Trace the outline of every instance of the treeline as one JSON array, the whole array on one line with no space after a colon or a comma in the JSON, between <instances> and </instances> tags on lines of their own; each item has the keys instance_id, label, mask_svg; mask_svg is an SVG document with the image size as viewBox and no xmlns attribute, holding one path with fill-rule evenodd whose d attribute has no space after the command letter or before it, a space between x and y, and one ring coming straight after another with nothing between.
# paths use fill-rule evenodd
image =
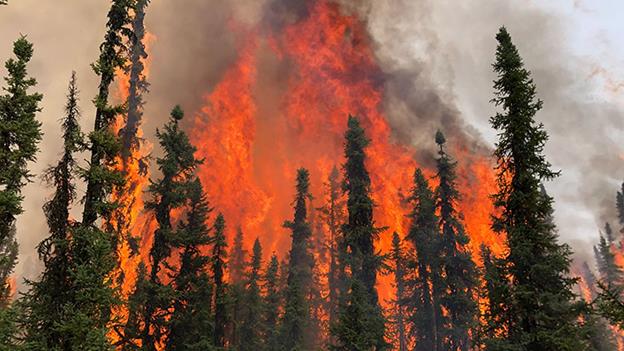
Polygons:
<instances>
[{"instance_id":1,"label":"treeline","mask_svg":"<svg viewBox=\"0 0 624 351\"><path fill-rule=\"evenodd\" d=\"M458 210L457 163L448 152L442 131L433 138L438 148L433 178L421 169L403 171L414 174L408 201L409 232L393 234L392 250L384 255L375 249L375 240L387 229L375 226L370 176L366 167L367 147L370 142L358 118L349 116L344 137L344 163L329 174L320 209L311 205L309 170L299 168L294 184L292 218L283 224L291 233L291 248L281 263L275 253L265 262L260 238L256 238L250 253L240 228L229 248L225 230L237 226L212 207L196 172L202 162L180 124L185 112L176 105L167 122L156 134L163 156L155 160L160 175L151 181L145 206L156 222L146 260L137 266L135 287L126 299L119 290L125 278L119 271L119 246L126 242L138 256L138 245L129 234L125 204L115 195L132 186L119 162L130 162L141 140L136 137L147 83L142 75L144 19L149 0L113 0L99 57L92 67L100 79L93 130L86 135L79 128L80 110L76 77L72 74L62 124L63 146L59 161L48 168L43 177L55 191L43 208L50 230L37 249L44 268L37 280L26 282L27 290L14 300L11 275L17 259L16 218L21 214L22 188L33 179L27 167L35 158L42 135L37 115L42 96L32 92L37 82L26 71L34 49L24 36L14 43L15 58L8 59L5 94L0 97L0 290L0 350L390 350L454 351L615 350L614 334L607 320L619 327L624 324L624 306L620 295L624 274L615 259L616 238L608 225L596 249L600 279L595 279L586 263L587 282L600 288L588 301L574 293L578 280L571 275L571 248L560 243L553 219L553 199L544 191L543 183L558 176L544 156L547 133L534 117L543 105L536 95L536 88L504 26L496 36L494 103L500 111L489 120L499 136L495 151L498 192L492 196L496 209L492 216L492 230L506 238L506 251L496 256L485 246L473 253L463 222L466 215ZM129 72L131 87L128 102L112 106L108 94L118 71ZM389 307L380 304L376 282L379 274L392 274L397 292ZM620 221L624 227L624 188L616 195ZM75 187L79 180L88 185L81 199ZM126 125L117 133L114 124L123 115ZM81 221L69 215L82 204ZM81 152L89 155L88 163L77 159Z\"/></svg>"}]
</instances>

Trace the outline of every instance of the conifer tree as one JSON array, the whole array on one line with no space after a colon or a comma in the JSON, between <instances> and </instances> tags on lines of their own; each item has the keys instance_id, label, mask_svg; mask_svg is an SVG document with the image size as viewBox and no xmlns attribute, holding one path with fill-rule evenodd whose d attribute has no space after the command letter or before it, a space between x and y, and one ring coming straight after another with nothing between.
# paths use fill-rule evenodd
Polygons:
<instances>
[{"instance_id":1,"label":"conifer tree","mask_svg":"<svg viewBox=\"0 0 624 351\"><path fill-rule=\"evenodd\" d=\"M406 299L406 268L407 256L402 245L402 242L398 234L393 232L392 249L389 257L392 262L395 289L394 312L392 316L392 322L394 325L394 331L396 342L397 351L408 351L407 330L405 308L402 302Z\"/></svg>"},{"instance_id":2,"label":"conifer tree","mask_svg":"<svg viewBox=\"0 0 624 351\"><path fill-rule=\"evenodd\" d=\"M134 9L134 15L132 21L132 29L133 35L131 39L130 53L129 82L127 108L127 117L125 125L121 131L122 145L122 155L125 161L131 156L131 152L139 147L140 140L137 135L138 128L141 123L143 112L143 93L147 92L149 86L144 73L145 68L144 63L148 56L143 41L145 37L145 12L151 0L135 0Z\"/></svg>"},{"instance_id":3,"label":"conifer tree","mask_svg":"<svg viewBox=\"0 0 624 351\"><path fill-rule=\"evenodd\" d=\"M262 301L260 293L260 285L262 261L262 250L260 242L257 237L254 244L246 282L241 318L239 329L241 341L238 349L242 351L252 351L259 350L263 344L262 336L264 333L262 326Z\"/></svg>"},{"instance_id":4,"label":"conifer tree","mask_svg":"<svg viewBox=\"0 0 624 351\"><path fill-rule=\"evenodd\" d=\"M220 212L215 221L214 228L215 232L211 263L212 263L213 282L215 293L214 301L215 307L214 319L213 346L218 349L222 349L225 345L225 335L227 323L227 285L224 278L226 269L227 251L227 244L225 236L225 219Z\"/></svg>"},{"instance_id":5,"label":"conifer tree","mask_svg":"<svg viewBox=\"0 0 624 351\"><path fill-rule=\"evenodd\" d=\"M599 244L594 247L595 253L597 254L598 268L601 280L609 287L615 287L619 286L623 283L624 275L622 268L618 266L615 260L615 256L611 250L611 246L607 240L603 235L600 235Z\"/></svg>"},{"instance_id":6,"label":"conifer tree","mask_svg":"<svg viewBox=\"0 0 624 351\"><path fill-rule=\"evenodd\" d=\"M621 190L618 191L616 197L616 205L617 213L620 225L622 226L621 232L624 232L624 181L621 186Z\"/></svg>"},{"instance_id":7,"label":"conifer tree","mask_svg":"<svg viewBox=\"0 0 624 351\"><path fill-rule=\"evenodd\" d=\"M72 240L69 250L72 254L73 293L76 298L65 313L72 318L67 322L72 334L68 335L75 350L110 350L111 346L108 337L111 325L111 312L119 303L118 292L111 275L117 264L116 248L119 235L107 224L102 229L96 221L100 218L103 223L108 223L116 205L110 198L113 188L122 186L124 179L113 167L119 154L119 142L112 128L117 115L123 111L122 106L110 106L108 100L110 84L113 82L116 69L123 69L125 63L126 41L133 35L129 25L133 0L113 0L108 15L107 28L104 40L100 47L100 56L92 68L100 78L97 95L94 100L96 111L94 129L89 135L89 148L91 155L88 168L81 170L81 176L86 183L87 191L85 195L82 222L72 230Z\"/></svg>"},{"instance_id":8,"label":"conifer tree","mask_svg":"<svg viewBox=\"0 0 624 351\"><path fill-rule=\"evenodd\" d=\"M106 200L112 190L113 186L122 186L123 178L118 171L113 170L113 166L120 151L120 144L117 136L113 134L112 127L117 116L124 110L123 106L109 106L109 89L115 77L116 70L125 69L126 65L126 57L128 49L126 44L133 36L131 28L131 13L134 4L134 0L113 0L108 14L107 29L104 42L100 45L100 55L97 61L92 65L95 72L100 78L97 95L94 100L96 109L94 129L89 135L91 155L88 169L84 173L83 177L87 184L87 188L85 197L82 224L86 227L93 226L99 216L107 217L115 206ZM112 238L113 247L115 246L117 238Z\"/></svg>"},{"instance_id":9,"label":"conifer tree","mask_svg":"<svg viewBox=\"0 0 624 351\"><path fill-rule=\"evenodd\" d=\"M493 196L498 215L494 215L492 228L499 233L505 233L509 252L504 259L510 280L510 286L505 297L510 309L508 324L502 327L508 331L505 336L486 343L488 350L510 349L527 350L580 350L586 345L578 327L579 307L574 301L575 295L572 290L576 280L569 276L571 251L569 247L558 242L558 236L552 220L552 197L542 193L540 188L543 181L556 177L559 173L552 171L543 153L548 136L542 125L535 121L534 116L542 108L542 102L536 98L536 88L507 30L502 26L496 37L498 45L494 70L497 75L494 85L496 92L493 101L496 106L502 106L503 110L491 118L491 124L498 132L499 140L496 146L498 193Z\"/></svg>"},{"instance_id":10,"label":"conifer tree","mask_svg":"<svg viewBox=\"0 0 624 351\"><path fill-rule=\"evenodd\" d=\"M505 350L509 331L507 327L511 322L510 306L506 299L510 294L511 285L507 278L508 276L507 267L504 260L493 255L489 247L483 244L481 247L481 259L483 263L482 272L483 281L480 296L483 305L481 309L482 313L481 317L485 321L480 327L477 344L484 349L499 350Z\"/></svg>"},{"instance_id":11,"label":"conifer tree","mask_svg":"<svg viewBox=\"0 0 624 351\"><path fill-rule=\"evenodd\" d=\"M308 298L309 289L312 282L312 270L314 263L310 250L310 242L311 231L307 216L307 201L311 196L309 192L309 172L302 168L297 171L295 204L293 221L286 221L283 226L291 230L291 249L289 255L289 264L287 284L285 295L285 301L284 314L281 326L281 350L308 350L313 341L307 333L311 323L310 308Z\"/></svg>"},{"instance_id":12,"label":"conifer tree","mask_svg":"<svg viewBox=\"0 0 624 351\"><path fill-rule=\"evenodd\" d=\"M84 141L79 124L78 92L75 71L71 77L65 110L65 115L62 120L63 140L63 151L60 159L56 165L47 169L44 177L48 184L55 188L54 196L43 207L51 234L38 245L39 258L43 261L44 268L39 281L30 282L30 288L22 300L25 308L25 319L22 323L25 330L25 342L29 350L63 350L72 348L65 329L68 318L65 310L74 300L72 288L72 254L69 250L71 238L71 228L73 224L70 218L70 210L76 197L75 184L78 167L75 157L77 153L83 150Z\"/></svg>"},{"instance_id":13,"label":"conifer tree","mask_svg":"<svg viewBox=\"0 0 624 351\"><path fill-rule=\"evenodd\" d=\"M0 96L0 166L0 222L0 308L6 307L9 302L11 290L9 283L9 278L15 266L17 257L17 242L15 238L15 225L16 217L22 213L22 200L21 189L30 181L32 176L27 167L29 162L35 161L39 142L42 138L41 123L36 119L36 115L40 110L39 104L43 96L38 93L29 92L37 83L35 79L28 76L27 66L33 55L33 45L23 36L14 42L13 47L14 58L8 59L4 65L9 75L4 78L7 86L2 89L7 93Z\"/></svg>"},{"instance_id":14,"label":"conifer tree","mask_svg":"<svg viewBox=\"0 0 624 351\"><path fill-rule=\"evenodd\" d=\"M440 236L436 211L435 197L426 178L420 169L416 169L414 176L414 183L411 193L410 200L414 207L409 216L411 223L407 238L415 249L415 257L411 257L408 261L409 267L414 273L407 278L406 285L407 295L403 301L407 313L407 317L410 327L409 334L416 351L441 350L442 339L440 336L441 326L444 322L445 317L442 312L439 300L443 290L440 262Z\"/></svg>"},{"instance_id":15,"label":"conifer tree","mask_svg":"<svg viewBox=\"0 0 624 351\"><path fill-rule=\"evenodd\" d=\"M202 253L205 247L213 242L207 223L208 217L212 209L210 208L199 179L195 178L193 182L189 184L188 195L189 206L186 223L181 224L173 240L174 245L180 252L180 266L173 278L173 282L175 286L175 298L173 304L173 312L167 324L168 330L166 349L172 351L210 350L213 346L213 319L211 299L213 286L208 271L211 257Z\"/></svg>"},{"instance_id":16,"label":"conifer tree","mask_svg":"<svg viewBox=\"0 0 624 351\"><path fill-rule=\"evenodd\" d=\"M378 296L376 288L376 277L381 260L374 249L374 243L381 229L374 226L373 219L373 211L374 205L370 196L371 188L370 177L365 166L366 154L365 150L370 142L356 117L349 116L348 123L348 128L345 134L345 156L343 189L347 195L347 203L348 217L346 224L342 228L348 253L347 261L350 272L349 285L349 290L341 306L339 321L330 329L335 340L332 350L384 350L388 348L385 338L385 321L378 302Z\"/></svg>"},{"instance_id":17,"label":"conifer tree","mask_svg":"<svg viewBox=\"0 0 624 351\"><path fill-rule=\"evenodd\" d=\"M268 351L277 350L279 349L279 330L280 308L282 300L281 293L279 286L279 262L276 255L273 254L266 270L264 281L265 294L264 299L263 321L265 336L264 334L265 345L260 349Z\"/></svg>"},{"instance_id":18,"label":"conifer tree","mask_svg":"<svg viewBox=\"0 0 624 351\"><path fill-rule=\"evenodd\" d=\"M241 228L239 227L234 238L229 265L230 281L228 294L229 298L228 304L230 313L228 333L229 344L234 348L239 348L241 341L239 328L243 310L245 290L245 279L248 253L244 246L244 235Z\"/></svg>"},{"instance_id":19,"label":"conifer tree","mask_svg":"<svg viewBox=\"0 0 624 351\"><path fill-rule=\"evenodd\" d=\"M167 322L170 307L175 297L175 293L172 286L162 281L163 273L174 274L166 261L177 246L177 240L184 232L184 228L174 228L171 217L173 210L183 208L189 196L195 196L197 201L197 210L206 211L203 207L208 205L200 204L202 200L197 200L198 193L196 181L194 177L194 170L202 162L194 157L196 149L191 144L185 132L180 129L179 124L184 115L181 107L177 106L172 110L169 122L165 125L164 130L156 133L165 155L156 161L162 174L161 178L152 182L149 189L153 199L146 204L146 208L154 212L157 224L157 228L154 233L153 243L149 255L149 267L143 292L135 290L134 295L141 293L144 297L141 317L140 315L140 344L143 350L154 351L160 343L166 339L167 331ZM203 228L198 229L200 221L194 217L194 235Z\"/></svg>"},{"instance_id":20,"label":"conifer tree","mask_svg":"<svg viewBox=\"0 0 624 351\"><path fill-rule=\"evenodd\" d=\"M460 197L456 182L456 164L444 149L446 140L443 134L438 130L435 140L439 147L437 163L437 176L439 183L436 193L437 202L436 207L439 214L439 225L441 233L441 249L442 267L444 274L444 292L439 301L448 313L448 319L446 325L442 325L441 337L444 339L445 349L466 351L471 347L469 335L476 322L477 307L474 294L478 283L476 268L468 248L469 240L461 220L462 216L456 209Z\"/></svg>"},{"instance_id":21,"label":"conifer tree","mask_svg":"<svg viewBox=\"0 0 624 351\"><path fill-rule=\"evenodd\" d=\"M329 260L328 283L328 309L329 325L335 324L338 318L338 308L341 295L345 294L347 282L345 269L346 261L346 251L345 242L340 229L344 222L344 211L345 203L342 196L340 181L340 174L337 167L333 167L325 186L326 196L326 203L320 209L320 215L328 230L328 244L327 242Z\"/></svg>"}]
</instances>

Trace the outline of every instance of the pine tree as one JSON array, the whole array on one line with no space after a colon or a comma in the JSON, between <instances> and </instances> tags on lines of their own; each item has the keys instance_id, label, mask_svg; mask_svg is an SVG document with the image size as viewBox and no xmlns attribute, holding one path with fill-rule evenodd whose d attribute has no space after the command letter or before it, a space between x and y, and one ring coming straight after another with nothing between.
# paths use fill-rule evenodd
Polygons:
<instances>
[{"instance_id":1,"label":"pine tree","mask_svg":"<svg viewBox=\"0 0 624 351\"><path fill-rule=\"evenodd\" d=\"M187 221L181 225L173 241L175 246L180 252L180 266L173 279L175 287L175 298L173 304L173 312L167 324L168 330L166 349L173 351L211 350L213 346L213 329L212 306L211 302L213 286L208 271L211 258L202 253L205 247L213 242L207 222L211 209L206 198L200 181L196 178L189 186L188 195L189 203L188 207Z\"/></svg>"},{"instance_id":2,"label":"pine tree","mask_svg":"<svg viewBox=\"0 0 624 351\"><path fill-rule=\"evenodd\" d=\"M444 322L444 317L439 299L443 291L442 278L440 263L440 238L434 193L431 189L429 183L420 169L416 169L414 176L414 185L411 193L410 200L414 207L409 216L411 223L407 238L415 249L415 257L411 257L408 261L408 269L415 272L408 277L406 284L406 296L402 303L406 309L408 322L410 326L409 334L416 351L441 350L442 339L440 336L441 326Z\"/></svg>"},{"instance_id":3,"label":"pine tree","mask_svg":"<svg viewBox=\"0 0 624 351\"><path fill-rule=\"evenodd\" d=\"M266 270L264 281L265 294L264 299L263 321L265 336L264 334L265 345L260 349L263 350L270 351L279 349L279 331L280 308L282 300L281 292L279 288L279 263L276 255L273 254Z\"/></svg>"},{"instance_id":4,"label":"pine tree","mask_svg":"<svg viewBox=\"0 0 624 351\"><path fill-rule=\"evenodd\" d=\"M347 195L348 220L342 228L348 253L347 261L351 275L349 281L349 291L341 307L339 321L330 329L336 341L331 349L338 350L384 350L388 348L385 338L385 321L378 302L378 295L376 289L376 277L381 260L374 250L374 243L381 229L374 226L373 219L373 211L374 205L370 196L371 188L370 177L365 167L366 154L365 149L370 142L356 117L349 116L348 128L345 134L345 156L343 189Z\"/></svg>"},{"instance_id":5,"label":"pine tree","mask_svg":"<svg viewBox=\"0 0 624 351\"><path fill-rule=\"evenodd\" d=\"M346 252L345 241L339 228L344 224L344 211L345 203L342 196L340 181L340 174L337 167L333 167L325 186L326 196L326 203L319 209L321 218L324 222L329 232L327 243L329 260L328 283L328 311L329 325L335 324L338 319L338 307L340 303L340 296L345 294L347 282L345 269L346 261Z\"/></svg>"},{"instance_id":6,"label":"pine tree","mask_svg":"<svg viewBox=\"0 0 624 351\"><path fill-rule=\"evenodd\" d=\"M621 232L624 232L624 181L621 186L621 190L617 192L616 199L616 205L617 213L620 225L622 226Z\"/></svg>"},{"instance_id":7,"label":"pine tree","mask_svg":"<svg viewBox=\"0 0 624 351\"><path fill-rule=\"evenodd\" d=\"M262 301L260 293L260 286L262 259L262 249L258 237L254 243L250 265L246 279L246 283L239 329L239 333L241 340L238 350L245 351L252 351L259 350L263 344L262 336L264 333L262 326Z\"/></svg>"},{"instance_id":8,"label":"pine tree","mask_svg":"<svg viewBox=\"0 0 624 351\"><path fill-rule=\"evenodd\" d=\"M17 243L15 237L15 225L16 217L23 212L21 204L23 198L20 191L30 181L32 176L27 167L29 162L35 161L38 148L38 144L42 137L41 124L36 118L36 114L41 110L39 106L43 96L38 93L29 93L30 89L36 86L36 80L28 76L27 66L33 55L33 45L23 36L14 42L13 47L14 58L7 60L5 64L8 74L4 79L7 85L3 89L7 94L0 96L0 165L0 231L0 308L6 307L9 302L11 290L9 283L9 278L15 266L17 257Z\"/></svg>"},{"instance_id":9,"label":"pine tree","mask_svg":"<svg viewBox=\"0 0 624 351\"><path fill-rule=\"evenodd\" d=\"M602 235L600 235L599 244L594 247L595 253L597 254L598 266L601 280L609 287L614 287L619 286L623 283L624 275L622 268L618 266L615 260L615 256L611 250L611 246L606 238Z\"/></svg>"},{"instance_id":10,"label":"pine tree","mask_svg":"<svg viewBox=\"0 0 624 351\"><path fill-rule=\"evenodd\" d=\"M392 319L394 325L397 350L400 351L408 351L407 332L405 309L402 302L406 299L406 268L407 256L402 245L402 242L398 234L393 232L392 249L389 257L392 263L395 288L396 288Z\"/></svg>"},{"instance_id":11,"label":"pine tree","mask_svg":"<svg viewBox=\"0 0 624 351\"><path fill-rule=\"evenodd\" d=\"M138 149L140 140L136 134L141 123L143 112L143 93L147 92L149 86L144 73L145 67L143 62L147 59L147 53L143 41L145 37L145 12L151 0L136 0L134 7L134 16L132 20L132 29L133 33L130 50L129 85L127 108L127 117L125 125L121 131L122 145L122 154L125 161L131 156L132 151Z\"/></svg>"},{"instance_id":12,"label":"pine tree","mask_svg":"<svg viewBox=\"0 0 624 351\"><path fill-rule=\"evenodd\" d=\"M154 212L157 224L157 228L153 235L153 243L149 255L149 269L146 276L145 289L141 292L144 297L143 306L143 312L140 318L141 327L140 334L140 343L143 350L156 350L158 345L166 339L167 331L167 321L170 308L175 296L175 292L172 286L162 281L163 274L173 275L172 268L166 261L171 255L173 249L177 248L177 241L185 228L174 228L171 217L174 210L184 208L189 195L197 197L197 185L194 176L194 170L202 162L194 157L196 149L191 144L186 133L180 129L179 124L184 115L181 107L177 106L172 110L169 122L165 125L164 130L156 133L165 155L156 161L162 174L161 178L152 182L149 189L153 199L146 204L146 208ZM199 221L195 218L194 226L199 226ZM193 235L202 230L196 227ZM197 202L195 206L205 206ZM133 294L139 294L138 289Z\"/></svg>"},{"instance_id":13,"label":"pine tree","mask_svg":"<svg viewBox=\"0 0 624 351\"><path fill-rule=\"evenodd\" d=\"M113 166L120 151L120 144L117 136L112 133L112 127L117 116L124 111L123 106L109 106L109 89L115 77L116 70L125 69L126 63L125 57L128 50L126 43L133 37L130 14L133 9L133 0L113 0L108 15L107 30L104 41L100 47L100 55L97 61L92 65L95 72L100 78L97 95L94 100L96 111L94 129L89 135L91 155L89 165L83 176L87 184L87 188L85 197L82 224L86 227L93 226L99 216L107 217L114 208L114 204L107 202L107 198L113 187L123 185L123 179L118 171L113 170ZM115 246L117 238L112 238L113 247Z\"/></svg>"},{"instance_id":14,"label":"pine tree","mask_svg":"<svg viewBox=\"0 0 624 351\"><path fill-rule=\"evenodd\" d=\"M225 236L225 220L222 214L218 214L214 226L215 233L214 240L211 263L212 263L213 282L215 293L214 301L215 307L213 342L213 346L218 349L222 349L225 345L225 335L227 323L227 285L224 278L226 268L227 250L227 244Z\"/></svg>"},{"instance_id":15,"label":"pine tree","mask_svg":"<svg viewBox=\"0 0 624 351\"><path fill-rule=\"evenodd\" d=\"M229 264L230 282L229 287L230 289L228 293L229 297L228 301L230 314L229 322L229 345L235 349L239 348L241 341L239 328L242 315L244 300L245 288L246 262L248 253L244 246L244 235L240 226L236 232L231 253L231 258Z\"/></svg>"},{"instance_id":16,"label":"pine tree","mask_svg":"<svg viewBox=\"0 0 624 351\"><path fill-rule=\"evenodd\" d=\"M511 285L507 278L508 276L507 267L504 260L493 255L489 247L483 244L481 247L481 259L483 263L482 274L483 280L480 297L483 302L481 318L485 321L480 328L477 343L482 349L500 350L504 350L508 345L506 340L509 336L509 331L506 327L511 324L510 305L506 299L510 294Z\"/></svg>"},{"instance_id":17,"label":"pine tree","mask_svg":"<svg viewBox=\"0 0 624 351\"><path fill-rule=\"evenodd\" d=\"M444 274L444 292L439 301L448 314L447 324L442 326L441 336L444 340L444 349L467 351L470 346L470 333L476 322L477 307L474 294L478 283L476 268L468 248L469 238L465 232L461 219L463 216L456 209L460 197L456 182L456 164L446 152L444 148L446 140L443 134L438 130L435 140L439 147L437 163L437 176L439 183L436 193L437 202L436 207L439 214L439 225L441 233L441 249L442 267Z\"/></svg>"},{"instance_id":18,"label":"pine tree","mask_svg":"<svg viewBox=\"0 0 624 351\"><path fill-rule=\"evenodd\" d=\"M503 110L491 118L491 125L498 131L499 140L496 146L498 192L493 197L498 214L493 217L493 231L505 234L509 251L504 259L511 283L505 299L510 306L509 323L502 327L508 330L507 335L501 340L506 349L533 350L579 350L587 345L578 328L579 306L574 303L575 296L572 290L577 280L569 276L571 250L567 245L559 244L556 229L552 221L552 198L540 191L542 181L554 178L559 174L551 170L543 152L548 137L542 125L533 120L543 103L536 98L536 88L506 29L502 27L496 37L498 41L494 71L498 76L494 83L496 92L493 101L496 106L502 106ZM502 348L491 341L487 345L489 350Z\"/></svg>"},{"instance_id":19,"label":"pine tree","mask_svg":"<svg viewBox=\"0 0 624 351\"><path fill-rule=\"evenodd\" d=\"M71 264L72 254L69 250L71 238L72 223L69 212L76 198L75 184L78 166L74 155L83 150L83 137L79 124L80 111L78 105L78 90L76 84L76 75L74 71L71 77L65 110L65 115L62 120L63 140L63 151L60 159L56 165L47 169L44 177L48 184L55 188L54 196L43 207L51 234L38 245L39 258L43 261L44 268L39 281L30 283L30 288L22 300L26 311L26 319L23 323L26 344L29 350L63 350L72 348L65 329L68 318L65 308L74 302Z\"/></svg>"},{"instance_id":20,"label":"pine tree","mask_svg":"<svg viewBox=\"0 0 624 351\"><path fill-rule=\"evenodd\" d=\"M295 204L293 221L284 222L284 227L291 230L291 249L289 255L289 264L287 284L285 295L284 315L281 327L281 349L286 350L308 350L314 340L310 340L310 335L306 334L311 324L310 308L308 299L310 286L312 282L312 270L314 266L313 258L310 252L310 241L311 231L307 216L307 201L311 196L309 192L309 172L303 168L298 170L297 174Z\"/></svg>"},{"instance_id":21,"label":"pine tree","mask_svg":"<svg viewBox=\"0 0 624 351\"><path fill-rule=\"evenodd\" d=\"M123 186L124 178L113 168L120 150L118 139L111 130L117 115L123 111L122 106L110 106L108 102L109 87L114 79L115 71L124 67L125 42L133 34L128 27L132 8L132 0L113 0L108 15L107 29L104 41L100 47L100 57L92 67L100 79L98 94L94 100L96 107L94 129L89 135L89 149L91 153L89 168L81 170L81 176L87 185L87 191L85 196L82 222L72 230L72 240L69 250L72 254L73 293L76 298L64 313L71 317L66 326L72 332L67 337L75 350L111 350L110 341L107 336L110 332L112 311L119 303L118 290L110 274L117 265L116 247L119 236L108 224L101 228L96 222L99 218L104 223L109 223L116 204L110 198L113 188Z\"/></svg>"}]
</instances>

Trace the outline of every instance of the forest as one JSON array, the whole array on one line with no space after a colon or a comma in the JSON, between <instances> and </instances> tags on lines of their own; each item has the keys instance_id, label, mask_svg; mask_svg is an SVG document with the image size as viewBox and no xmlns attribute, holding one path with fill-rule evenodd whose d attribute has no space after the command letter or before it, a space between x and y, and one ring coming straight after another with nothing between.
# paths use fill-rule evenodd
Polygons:
<instances>
[{"instance_id":1,"label":"forest","mask_svg":"<svg viewBox=\"0 0 624 351\"><path fill-rule=\"evenodd\" d=\"M306 1L306 14L266 41L301 70L284 104L290 120L270 124L275 128L262 151L249 151L259 132L249 115L254 110L252 85L256 39L242 40L239 58L208 98L207 119L171 101L154 136L142 133L150 83L149 29L145 26L151 0L110 0L104 37L91 67L98 81L96 97L81 96L76 71L68 79L64 112L57 125L62 137L59 158L39 175L30 169L43 147L42 96L30 68L37 49L26 34L13 39L13 57L4 58L6 71L0 103L0 350L102 351L107 350L219 350L470 351L624 351L624 187L613 189L610 204L619 221L605 223L593 248L593 260L577 261L570 246L561 240L554 218L555 199L547 191L547 183L561 175L545 154L550 135L539 119L543 104L529 68L505 25L490 35L497 45L489 63L495 77L489 102L497 111L488 121L498 140L490 147L471 147L465 137L441 123L436 132L425 136L431 152L416 156L412 146L394 140L385 118L376 64L362 22L331 0ZM29 215L45 217L48 229L36 250L42 269L36 278L17 284L18 218L24 216L25 186L42 180L50 191L41 212ZM270 196L251 183L248 169L264 159L259 153L282 155L255 170L263 177L277 177L265 187L274 191ZM0 12L19 0L0 0ZM94 116L83 114L89 100L94 105ZM82 120L92 127L83 131Z\"/></svg>"}]
</instances>

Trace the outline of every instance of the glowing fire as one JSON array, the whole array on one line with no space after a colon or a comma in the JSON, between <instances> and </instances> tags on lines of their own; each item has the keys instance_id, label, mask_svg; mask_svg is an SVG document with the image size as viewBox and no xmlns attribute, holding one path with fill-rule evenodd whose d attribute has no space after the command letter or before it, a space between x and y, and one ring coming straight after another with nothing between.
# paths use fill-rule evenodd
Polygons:
<instances>
[{"instance_id":1,"label":"glowing fire","mask_svg":"<svg viewBox=\"0 0 624 351\"><path fill-rule=\"evenodd\" d=\"M252 30L241 31L239 58L224 75L223 79L207 97L205 107L195 117L191 131L193 141L198 147L198 156L207 160L200 170L200 176L213 205L224 214L231 227L241 226L246 235L248 246L259 235L267 253L276 251L284 256L290 244L288 233L280 224L292 216L291 204L294 186L295 170L299 167L308 167L312 176L312 193L321 198L321 187L333 167L343 162L343 138L348 114L358 116L370 139L367 164L372 179L372 194L376 203L375 218L377 226L389 227L378 240L378 249L385 253L390 248L392 231L406 234L408 226L406 219L408 209L402 206L402 196L411 187L412 175L417 165L413 158L414 148L393 141L391 129L384 114L382 73L376 61L365 26L357 16L343 14L338 5L326 0L320 0L312 4L306 17L265 38ZM460 206L466 217L466 227L472 238L471 248L476 255L482 242L490 246L496 254L502 251L503 239L491 233L489 222L492 206L488 196L496 190L490 160L458 147L456 153L460 166L459 172L464 198ZM289 64L289 76L277 103L272 106L258 96L265 94L258 78L258 51L267 49L267 45L276 59ZM392 297L391 277L380 277L379 289L382 301Z\"/></svg>"}]
</instances>

